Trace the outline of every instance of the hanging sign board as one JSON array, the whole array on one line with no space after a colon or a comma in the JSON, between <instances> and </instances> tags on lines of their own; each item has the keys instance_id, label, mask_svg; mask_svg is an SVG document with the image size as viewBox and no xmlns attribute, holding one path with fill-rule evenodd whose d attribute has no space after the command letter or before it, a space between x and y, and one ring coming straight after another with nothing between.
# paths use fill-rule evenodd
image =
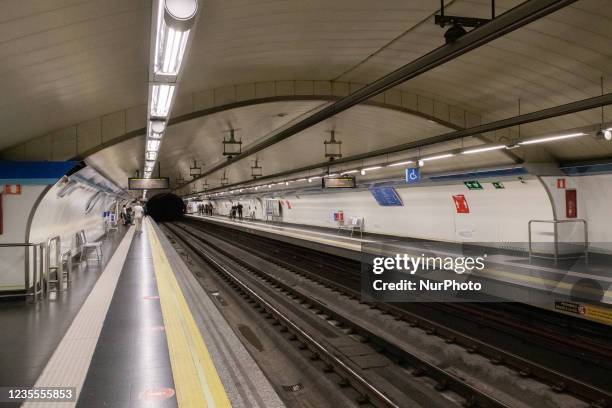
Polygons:
<instances>
[{"instance_id":1,"label":"hanging sign board","mask_svg":"<svg viewBox=\"0 0 612 408\"><path fill-rule=\"evenodd\" d=\"M470 213L470 212L466 197L462 194L458 195L454 195L452 196L456 209L457 214L466 214Z\"/></svg>"},{"instance_id":2,"label":"hanging sign board","mask_svg":"<svg viewBox=\"0 0 612 408\"><path fill-rule=\"evenodd\" d=\"M128 180L129 190L140 190L165 189L169 189L169 178L165 177L163 178L129 178Z\"/></svg>"},{"instance_id":3,"label":"hanging sign board","mask_svg":"<svg viewBox=\"0 0 612 408\"><path fill-rule=\"evenodd\" d=\"M421 178L420 172L420 168L407 168L406 171L406 183L411 184L415 184L419 182L420 182Z\"/></svg>"},{"instance_id":4,"label":"hanging sign board","mask_svg":"<svg viewBox=\"0 0 612 408\"><path fill-rule=\"evenodd\" d=\"M465 181L464 184L469 190L482 190L483 188L479 181L473 180L471 181Z\"/></svg>"},{"instance_id":5,"label":"hanging sign board","mask_svg":"<svg viewBox=\"0 0 612 408\"><path fill-rule=\"evenodd\" d=\"M322 188L355 188L356 184L355 177L351 176L340 176L338 177L326 177L322 178Z\"/></svg>"},{"instance_id":6,"label":"hanging sign board","mask_svg":"<svg viewBox=\"0 0 612 408\"><path fill-rule=\"evenodd\" d=\"M374 187L370 189L371 193L376 200L380 206L403 206L403 203L396 190L392 187Z\"/></svg>"}]
</instances>

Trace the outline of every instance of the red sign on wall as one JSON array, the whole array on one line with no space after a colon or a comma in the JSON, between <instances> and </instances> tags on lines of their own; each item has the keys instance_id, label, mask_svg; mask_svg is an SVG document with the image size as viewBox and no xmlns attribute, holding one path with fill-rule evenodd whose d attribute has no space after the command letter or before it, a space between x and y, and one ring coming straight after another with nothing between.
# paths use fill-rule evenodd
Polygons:
<instances>
[{"instance_id":1,"label":"red sign on wall","mask_svg":"<svg viewBox=\"0 0 612 408\"><path fill-rule=\"evenodd\" d=\"M566 187L566 179L562 178L558 179L557 180L557 188L560 189L565 189Z\"/></svg>"},{"instance_id":2,"label":"red sign on wall","mask_svg":"<svg viewBox=\"0 0 612 408\"><path fill-rule=\"evenodd\" d=\"M566 218L577 218L577 192L574 188L570 190L566 190L565 194L566 204Z\"/></svg>"},{"instance_id":3,"label":"red sign on wall","mask_svg":"<svg viewBox=\"0 0 612 408\"><path fill-rule=\"evenodd\" d=\"M465 214L470 213L469 207L466 198L463 194L459 194L461 195L453 195L452 197L458 214Z\"/></svg>"},{"instance_id":4,"label":"red sign on wall","mask_svg":"<svg viewBox=\"0 0 612 408\"><path fill-rule=\"evenodd\" d=\"M4 186L4 193L9 194L20 195L21 193L21 185L19 184L14 185L8 184Z\"/></svg>"}]
</instances>

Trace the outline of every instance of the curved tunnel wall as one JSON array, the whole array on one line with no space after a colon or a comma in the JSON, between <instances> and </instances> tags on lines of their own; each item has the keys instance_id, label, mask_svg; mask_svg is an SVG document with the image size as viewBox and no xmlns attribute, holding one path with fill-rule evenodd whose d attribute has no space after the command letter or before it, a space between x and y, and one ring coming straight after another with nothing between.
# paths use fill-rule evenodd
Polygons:
<instances>
[{"instance_id":1,"label":"curved tunnel wall","mask_svg":"<svg viewBox=\"0 0 612 408\"><path fill-rule=\"evenodd\" d=\"M530 220L566 220L566 190L575 189L577 193L577 219L585 219L588 224L589 248L595 252L612 253L612 174L569 176L544 176L540 181L536 178L528 178L526 182L502 180L505 188L500 190L494 189L490 182L483 182L484 190L469 190L461 183L447 185L397 188L405 207L380 207L368 191L355 191L326 194L302 195L288 194L279 198L283 204L283 222L334 228L335 224L331 216L334 211L343 210L345 217L358 216L365 218L365 231L375 233L438 240L469 242L490 242L513 248L515 243L526 243L528 239L528 224ZM581 223L558 224L560 242L581 243L584 238L584 230ZM534 224L533 237L534 242L553 242L553 224ZM245 208L245 214L254 209L257 219L264 219L262 197L239 200ZM457 214L452 197L460 193L466 197L470 210L470 214ZM232 204L225 199L213 201L218 214L228 215ZM556 182L564 178L566 188L559 188Z\"/></svg>"},{"instance_id":2,"label":"curved tunnel wall","mask_svg":"<svg viewBox=\"0 0 612 408\"><path fill-rule=\"evenodd\" d=\"M534 178L524 183L517 180L503 181L505 189L495 189L492 184L483 182L484 190L469 190L462 184L396 188L405 206L398 207L381 207L369 191L356 191L321 194L300 195L290 194L280 197L284 222L333 228L337 225L332 216L335 211L342 210L345 217L364 217L366 232L424 239L466 242L499 243L512 247L517 243L525 243L528 239L528 222L532 219L553 219L552 205L546 190L540 181ZM254 198L239 201L245 206L245 215L251 207L258 219L264 218L262 203ZM453 199L453 195L464 195L469 207L469 214L458 214ZM536 226L535 233L539 241L550 242L551 236L549 226ZM227 215L232 205L229 200L217 200L214 204L219 214Z\"/></svg>"},{"instance_id":3,"label":"curved tunnel wall","mask_svg":"<svg viewBox=\"0 0 612 408\"><path fill-rule=\"evenodd\" d=\"M60 236L63 249L72 249L75 254L77 252L75 234L80 230L85 230L89 241L97 240L104 232L103 212L109 209L116 200L113 195L102 193L94 187L74 182L71 189L63 194L59 194L65 186L64 182L60 181L51 187L44 185L23 185L20 195L3 197L4 234L0 235L0 242L5 243L9 242L18 243L29 242L33 243L46 242L49 237ZM24 267L25 251L10 248L0 251L0 290L13 290L22 289L24 284ZM55 252L51 252L53 262ZM40 199L37 206L34 205Z\"/></svg>"},{"instance_id":4,"label":"curved tunnel wall","mask_svg":"<svg viewBox=\"0 0 612 408\"><path fill-rule=\"evenodd\" d=\"M104 227L103 212L110 208L115 201L114 197L101 193L89 187L78 185L65 195L59 196L63 186L58 183L47 192L37 208L30 227L30 242L37 242L45 241L49 238L58 235L60 236L63 248L76 250L75 234L82 229L86 231L88 240L96 240L104 234ZM87 212L88 202L91 206Z\"/></svg>"}]
</instances>

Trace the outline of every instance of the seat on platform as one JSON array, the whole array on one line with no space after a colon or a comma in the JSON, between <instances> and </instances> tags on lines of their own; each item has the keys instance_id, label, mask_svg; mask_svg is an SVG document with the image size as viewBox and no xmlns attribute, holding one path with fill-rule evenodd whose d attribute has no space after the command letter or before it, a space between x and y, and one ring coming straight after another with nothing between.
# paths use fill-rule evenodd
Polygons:
<instances>
[{"instance_id":1,"label":"seat on platform","mask_svg":"<svg viewBox=\"0 0 612 408\"><path fill-rule=\"evenodd\" d=\"M356 230L360 232L360 236L361 238L363 233L364 217L350 217L348 223L345 223L344 220L338 220L338 234L342 230L351 230L351 238Z\"/></svg>"},{"instance_id":2,"label":"seat on platform","mask_svg":"<svg viewBox=\"0 0 612 408\"><path fill-rule=\"evenodd\" d=\"M86 261L89 260L88 253L93 250L96 257L95 259L99 262L102 260L102 242L88 242L86 234L84 230L80 230L77 234L77 244L80 251L80 261L82 262L84 256Z\"/></svg>"}]
</instances>

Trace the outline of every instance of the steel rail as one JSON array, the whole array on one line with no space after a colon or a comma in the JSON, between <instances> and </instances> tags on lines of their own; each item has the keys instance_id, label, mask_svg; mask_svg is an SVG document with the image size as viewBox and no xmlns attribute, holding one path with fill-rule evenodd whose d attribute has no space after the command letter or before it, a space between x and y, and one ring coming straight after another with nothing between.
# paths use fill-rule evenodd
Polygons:
<instances>
[{"instance_id":1,"label":"steel rail","mask_svg":"<svg viewBox=\"0 0 612 408\"><path fill-rule=\"evenodd\" d=\"M411 324L463 347L470 352L478 353L488 358L495 364L503 364L514 369L522 376L530 376L549 385L558 392L566 392L590 403L594 406L606 407L612 405L612 395L603 390L585 383L501 349L477 339L410 312L387 303L375 303L373 307ZM354 299L360 299L361 294L353 289L329 279L274 257L258 253L257 256L268 261L319 282L328 287L336 290ZM235 242L230 243L252 253L253 248L245 244L239 244ZM211 234L222 240L226 239L217 235ZM201 231L198 227L192 227Z\"/></svg>"},{"instance_id":2,"label":"steel rail","mask_svg":"<svg viewBox=\"0 0 612 408\"><path fill-rule=\"evenodd\" d=\"M507 408L511 407L483 391L464 381L459 377L428 361L415 354L405 350L367 329L362 327L347 317L334 311L323 303L300 292L290 285L284 283L269 273L254 267L244 260L206 240L206 245L217 251L223 256L235 262L242 267L251 271L259 277L282 289L309 304L360 334L372 340L377 344L385 349L397 359L409 362L415 368L412 375L419 376L425 375L436 381L436 387L438 391L450 390L464 397L467 405L485 408ZM185 233L194 238L202 240L202 237L180 225L176 225ZM206 232L195 229L198 233L206 235Z\"/></svg>"},{"instance_id":3,"label":"steel rail","mask_svg":"<svg viewBox=\"0 0 612 408\"><path fill-rule=\"evenodd\" d=\"M168 226L168 229L181 238L184 244L191 248L214 267L219 272L227 277L245 293L261 305L272 314L277 317L275 318L313 348L315 353L339 370L338 374L350 377L357 382L356 387L359 392L364 392L369 398L377 401L390 408L401 408L393 401L361 375L339 358L330 350L294 322L282 312L254 291L248 284L244 282L235 274L222 265L208 253L190 242L172 227ZM183 234L192 235L183 230Z\"/></svg>"}]
</instances>

